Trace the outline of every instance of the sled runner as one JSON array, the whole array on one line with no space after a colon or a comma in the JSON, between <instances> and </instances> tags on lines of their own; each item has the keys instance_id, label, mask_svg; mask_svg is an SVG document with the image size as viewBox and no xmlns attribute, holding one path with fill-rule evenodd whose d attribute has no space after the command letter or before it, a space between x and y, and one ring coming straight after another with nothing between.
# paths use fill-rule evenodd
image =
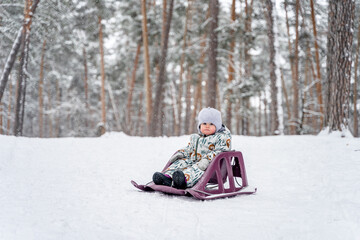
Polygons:
<instances>
[{"instance_id":1,"label":"sled runner","mask_svg":"<svg viewBox=\"0 0 360 240\"><path fill-rule=\"evenodd\" d=\"M183 189L177 189L172 187L161 185L157 185L152 182L145 185L140 185L133 181L130 182L137 188L143 191L158 191L171 194L180 195L190 195L198 199L205 200L227 197L244 194L252 194L256 192L256 188L248 186L247 177L242 153L238 151L227 151L219 154L212 160L205 172L198 182L191 188ZM171 164L169 161L162 171L163 173Z\"/></svg>"}]
</instances>

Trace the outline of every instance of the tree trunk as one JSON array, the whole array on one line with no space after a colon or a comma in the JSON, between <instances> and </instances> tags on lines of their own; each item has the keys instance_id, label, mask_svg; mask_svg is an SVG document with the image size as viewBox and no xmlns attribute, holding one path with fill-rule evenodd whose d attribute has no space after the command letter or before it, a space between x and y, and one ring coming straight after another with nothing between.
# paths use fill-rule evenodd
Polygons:
<instances>
[{"instance_id":1,"label":"tree trunk","mask_svg":"<svg viewBox=\"0 0 360 240\"><path fill-rule=\"evenodd\" d=\"M295 73L295 67L293 54L293 50L290 38L290 30L288 18L287 3L287 1L284 1L284 5L286 17L286 22L287 30L288 42L289 56L291 71L292 83L293 91L295 87L295 86L297 83ZM293 122L292 115L290 114L288 114L288 124L290 128L290 134L295 134L296 130L295 126Z\"/></svg>"},{"instance_id":2,"label":"tree trunk","mask_svg":"<svg viewBox=\"0 0 360 240\"><path fill-rule=\"evenodd\" d=\"M32 19L34 11L39 1L35 1L34 5L32 0L28 0L25 2L24 15L24 24L23 31L21 35L20 54L20 61L19 68L18 83L16 105L15 118L14 131L14 135L18 136L22 135L23 131L23 127L25 108L26 89L27 73L28 56L30 40L30 35Z\"/></svg>"},{"instance_id":3,"label":"tree trunk","mask_svg":"<svg viewBox=\"0 0 360 240\"><path fill-rule=\"evenodd\" d=\"M244 135L249 135L250 133L250 98L248 97L247 96L244 100L246 112L246 118L244 120Z\"/></svg>"},{"instance_id":4,"label":"tree trunk","mask_svg":"<svg viewBox=\"0 0 360 240\"><path fill-rule=\"evenodd\" d=\"M147 132L150 133L150 129L152 109L152 89L150 75L150 63L148 45L148 38L147 23L146 4L146 0L141 0L142 20L142 36L143 40L144 56L144 63L145 67L144 76L145 87L146 99L146 120Z\"/></svg>"},{"instance_id":5,"label":"tree trunk","mask_svg":"<svg viewBox=\"0 0 360 240\"><path fill-rule=\"evenodd\" d=\"M56 79L56 104L58 109L60 108L61 94L60 92L59 81L60 80ZM55 136L58 137L60 137L60 116L59 112L57 112L55 128L56 130Z\"/></svg>"},{"instance_id":6,"label":"tree trunk","mask_svg":"<svg viewBox=\"0 0 360 240\"><path fill-rule=\"evenodd\" d=\"M335 20L334 20L337 13L336 12L336 2L335 4L334 1L330 2L329 1L328 12L328 24L327 45L327 53L326 68L327 72L326 81L326 93L325 100L326 98L325 105L326 109L325 114L325 123L327 124L329 121L330 115L331 93L331 82L334 78L333 74L334 74L333 68L335 67L334 62L330 57L331 55L331 57L335 55L334 49L335 43L335 35L329 33L335 33L336 29L336 24Z\"/></svg>"},{"instance_id":7,"label":"tree trunk","mask_svg":"<svg viewBox=\"0 0 360 240\"><path fill-rule=\"evenodd\" d=\"M258 114L258 134L256 135L260 136L262 135L261 126L262 119L261 114L262 116L261 105L261 92L259 92L259 99Z\"/></svg>"},{"instance_id":8,"label":"tree trunk","mask_svg":"<svg viewBox=\"0 0 360 240\"><path fill-rule=\"evenodd\" d=\"M190 128L193 123L193 120L195 119L190 119L191 115L191 98L192 100L191 87L192 78L190 68L188 65L187 70L187 76L185 102L186 102L185 117L186 121L184 126L185 134L190 134Z\"/></svg>"},{"instance_id":9,"label":"tree trunk","mask_svg":"<svg viewBox=\"0 0 360 240\"><path fill-rule=\"evenodd\" d=\"M315 17L314 4L313 0L310 0L311 10L312 21L313 27L314 40L315 52L315 56L317 72L316 78L317 76L316 83L316 87L318 102L320 110L321 116L320 115L321 128L323 128L324 124L324 113L323 106L322 87L322 79L321 75L320 66L319 49L317 41L317 37L316 22Z\"/></svg>"},{"instance_id":10,"label":"tree trunk","mask_svg":"<svg viewBox=\"0 0 360 240\"><path fill-rule=\"evenodd\" d=\"M0 102L0 134L4 134L3 127L3 104L4 103Z\"/></svg>"},{"instance_id":11,"label":"tree trunk","mask_svg":"<svg viewBox=\"0 0 360 240\"><path fill-rule=\"evenodd\" d=\"M190 128L190 132L196 132L197 127L196 126L196 115L198 111L198 105L200 105L201 93L202 86L201 85L199 82L202 82L197 79L195 79L196 85L195 83L194 90L195 94L193 103L193 107L190 119L191 121Z\"/></svg>"},{"instance_id":12,"label":"tree trunk","mask_svg":"<svg viewBox=\"0 0 360 240\"><path fill-rule=\"evenodd\" d=\"M329 116L327 124L329 131L342 131L348 128L349 108L349 97L350 87L352 55L352 48L355 2L351 0L338 1L330 0L329 3L329 23L328 42L333 44L328 45L328 57L330 66L327 66L328 72L327 80L329 85L328 94L330 102L328 102L329 108Z\"/></svg>"},{"instance_id":13,"label":"tree trunk","mask_svg":"<svg viewBox=\"0 0 360 240\"><path fill-rule=\"evenodd\" d=\"M359 137L358 128L358 120L357 101L357 90L358 74L357 76L358 70L359 55L360 43L360 24L358 25L357 42L356 55L354 69L355 74L354 76L353 95L353 99L354 109L353 107L354 115L354 126L353 124L354 131L353 133L354 137ZM360 21L360 17L359 15L359 19Z\"/></svg>"},{"instance_id":14,"label":"tree trunk","mask_svg":"<svg viewBox=\"0 0 360 240\"><path fill-rule=\"evenodd\" d=\"M188 20L189 22L191 5L188 1L189 4L187 8L186 13L185 27L184 31L183 38L182 52L180 60L180 70L179 79L178 98L178 109L177 107L178 113L178 124L175 128L175 133L177 136L181 134L182 124L182 116L181 118L182 112L182 106L183 86L183 80L184 70L185 52L187 44Z\"/></svg>"},{"instance_id":15,"label":"tree trunk","mask_svg":"<svg viewBox=\"0 0 360 240\"><path fill-rule=\"evenodd\" d=\"M24 27L23 29L24 33L22 35L20 50L20 56L19 60L20 60L19 66L19 70L17 78L16 98L15 109L15 113L14 132L14 136L18 136L22 135L21 124L21 108L22 104L21 103L22 97L24 94L25 83L24 82L24 72L25 52L25 46L26 32L25 34L26 29Z\"/></svg>"},{"instance_id":16,"label":"tree trunk","mask_svg":"<svg viewBox=\"0 0 360 240\"><path fill-rule=\"evenodd\" d=\"M172 105L173 111L172 110L173 117L172 121L173 131L172 129L171 134L168 136L177 136L177 132L173 130L179 125L177 121L179 120L178 119L177 112L178 114L177 108L178 106L176 98L177 96L177 90L178 90L176 86L175 80L172 80L170 83L170 89L171 93L170 93ZM172 72L174 76L175 74L175 70L173 67Z\"/></svg>"},{"instance_id":17,"label":"tree trunk","mask_svg":"<svg viewBox=\"0 0 360 240\"><path fill-rule=\"evenodd\" d=\"M300 120L299 130L300 134L303 134L304 132L304 127L307 123L308 118L307 101L307 94L311 89L311 84L309 74L310 70L309 63L309 57L306 57L305 61L304 78L304 87L302 93L301 100L302 98L301 111L301 122ZM306 47L306 52L309 52L309 43L307 40Z\"/></svg>"},{"instance_id":18,"label":"tree trunk","mask_svg":"<svg viewBox=\"0 0 360 240\"><path fill-rule=\"evenodd\" d=\"M84 87L85 101L85 105L87 110L87 114L85 118L85 123L84 123L86 128L90 127L89 126L89 116L88 118L89 113L89 109L88 92L88 71L87 60L87 56L85 47L83 47L83 55L84 73Z\"/></svg>"},{"instance_id":19,"label":"tree trunk","mask_svg":"<svg viewBox=\"0 0 360 240\"><path fill-rule=\"evenodd\" d=\"M24 26L22 26L19 31L15 41L14 42L12 49L10 53L6 62L5 67L2 74L0 84L0 102L2 99L3 93L4 93L7 82L13 66L16 59L16 56L21 45L23 37L24 30Z\"/></svg>"},{"instance_id":20,"label":"tree trunk","mask_svg":"<svg viewBox=\"0 0 360 240\"><path fill-rule=\"evenodd\" d=\"M229 53L228 77L227 83L230 85L234 78L235 71L234 70L234 62L233 57L235 45L235 33L233 29L231 29L230 32L230 40L231 38ZM228 91L227 101L226 116L226 123L227 127L231 129L232 119L232 91L230 88ZM231 23L234 23L236 19L235 8L235 0L232 0L231 13Z\"/></svg>"},{"instance_id":21,"label":"tree trunk","mask_svg":"<svg viewBox=\"0 0 360 240\"><path fill-rule=\"evenodd\" d=\"M280 70L281 75L281 79L282 87L284 95L287 112L288 118L289 121L291 118L291 113L289 100L287 91L285 83L283 76L283 72L284 71Z\"/></svg>"},{"instance_id":22,"label":"tree trunk","mask_svg":"<svg viewBox=\"0 0 360 240\"><path fill-rule=\"evenodd\" d=\"M196 90L194 102L194 107L191 118L195 120L196 117L198 112L203 107L202 94L203 87L202 84L203 79L202 75L202 71L199 71L198 75L197 73L196 84ZM202 50L201 55L199 60L199 64L201 65L205 64L204 63L206 52L205 47L206 49L206 33L205 33L202 38L202 42L201 40L200 46ZM194 128L197 133L197 127L195 126Z\"/></svg>"},{"instance_id":23,"label":"tree trunk","mask_svg":"<svg viewBox=\"0 0 360 240\"><path fill-rule=\"evenodd\" d=\"M139 106L138 115L138 119L137 124L139 125L135 128L136 130L135 134L137 135L144 136L146 135L144 128L144 123L145 122L141 121L143 112L143 92L141 92L139 98Z\"/></svg>"},{"instance_id":24,"label":"tree trunk","mask_svg":"<svg viewBox=\"0 0 360 240\"><path fill-rule=\"evenodd\" d=\"M87 60L87 56L85 47L83 47L83 56L84 72L84 83L85 99L85 103L87 108L89 108L88 97L88 71Z\"/></svg>"},{"instance_id":25,"label":"tree trunk","mask_svg":"<svg viewBox=\"0 0 360 240\"><path fill-rule=\"evenodd\" d=\"M20 48L22 42L23 36L24 38L23 34L25 34L24 28L27 27L29 31L32 22L32 18L34 15L37 7L40 0L35 0L32 4L32 0L31 1L27 0L26 4L27 4L24 16L25 16L23 25L22 26L19 30L9 55L6 61L5 65L0 81L0 102L1 102L6 85L13 66L16 59L16 56Z\"/></svg>"},{"instance_id":26,"label":"tree trunk","mask_svg":"<svg viewBox=\"0 0 360 240\"><path fill-rule=\"evenodd\" d=\"M245 12L246 16L245 21L245 48L244 52L245 62L245 77L247 78L251 78L252 74L252 59L250 53L249 54L253 40L252 39L252 20L253 4L253 0L250 1L250 5L247 0L245 0Z\"/></svg>"},{"instance_id":27,"label":"tree trunk","mask_svg":"<svg viewBox=\"0 0 360 240\"><path fill-rule=\"evenodd\" d=\"M174 0L170 0L170 3L168 17L167 21L165 34L164 39L165 39L164 43L162 47L160 62L160 67L158 79L157 84L155 101L154 102L154 107L152 115L151 134L152 136L156 136L159 135L158 128L159 127L158 123L161 122L161 108L161 103L163 100L163 95L165 79L165 71L167 52L168 46L168 42L173 10Z\"/></svg>"},{"instance_id":28,"label":"tree trunk","mask_svg":"<svg viewBox=\"0 0 360 240\"><path fill-rule=\"evenodd\" d=\"M51 93L51 83L52 82L48 81L46 90L47 88L48 101L47 108L49 112L52 108ZM48 135L51 139L53 136L53 125L52 121L53 115L52 113L48 113L48 122L47 126L48 124L49 135Z\"/></svg>"},{"instance_id":29,"label":"tree trunk","mask_svg":"<svg viewBox=\"0 0 360 240\"><path fill-rule=\"evenodd\" d=\"M162 18L163 16L162 21L162 37L161 44L162 46L165 41L165 34L164 34L166 29L167 15L166 11L167 7L167 0L163 0L163 13ZM157 4L154 4L154 8L156 5Z\"/></svg>"},{"instance_id":30,"label":"tree trunk","mask_svg":"<svg viewBox=\"0 0 360 240\"><path fill-rule=\"evenodd\" d=\"M10 133L11 123L11 115L12 107L11 109L12 103L12 98L13 90L12 92L13 85L11 79L11 77L9 77L9 82L10 80L9 87L9 92L8 109L7 126L7 135L11 134Z\"/></svg>"},{"instance_id":31,"label":"tree trunk","mask_svg":"<svg viewBox=\"0 0 360 240\"><path fill-rule=\"evenodd\" d=\"M113 93L112 88L109 82L107 82L107 88L109 95L110 102L113 109L114 116L118 132L119 131L121 130L120 116L119 112L115 103L115 99Z\"/></svg>"},{"instance_id":32,"label":"tree trunk","mask_svg":"<svg viewBox=\"0 0 360 240\"><path fill-rule=\"evenodd\" d=\"M307 52L307 59L309 63L310 69L312 71L309 71L309 79L313 79L312 80L312 81L310 80L310 85L309 89L310 99L314 99L314 93L312 85L313 85L313 81L316 81L317 77L315 72L312 60L312 56L310 51L310 47L308 45ZM311 119L313 131L313 134L316 134L321 127L317 127L316 118L315 116L312 116ZM316 112L314 105L315 104L311 104L310 107L309 106L311 112L314 113ZM311 77L312 75L312 78Z\"/></svg>"},{"instance_id":33,"label":"tree trunk","mask_svg":"<svg viewBox=\"0 0 360 240\"><path fill-rule=\"evenodd\" d=\"M39 85L38 89L39 93L39 137L42 138L43 136L43 108L44 110L43 101L43 90L44 86L43 77L44 59L45 52L46 40L44 40L42 50L41 60L40 69Z\"/></svg>"},{"instance_id":34,"label":"tree trunk","mask_svg":"<svg viewBox=\"0 0 360 240\"><path fill-rule=\"evenodd\" d=\"M250 52L251 46L253 41L252 36L252 20L253 4L253 0L251 0L249 4L248 1L249 0L245 0L245 16L246 14L245 23L245 27L244 50L245 66L244 75L245 79L251 79L252 77L252 58ZM243 114L242 119L242 134L245 135L249 135L250 133L250 97L246 97L242 99Z\"/></svg>"},{"instance_id":35,"label":"tree trunk","mask_svg":"<svg viewBox=\"0 0 360 240\"><path fill-rule=\"evenodd\" d=\"M133 115L132 108L132 101L133 95L136 79L136 73L139 60L139 58L141 47L141 42L138 43L138 44L134 62L134 66L133 68L131 81L128 92L127 107L127 119L126 121L129 125L132 121L132 113Z\"/></svg>"},{"instance_id":36,"label":"tree trunk","mask_svg":"<svg viewBox=\"0 0 360 240\"><path fill-rule=\"evenodd\" d=\"M276 72L275 56L276 52L275 51L274 39L273 22L273 14L272 16L273 8L272 1L270 0L266 0L265 3L266 3L267 13L267 28L268 40L270 56L269 62L270 62L270 74L271 102L270 108L271 122L271 135L275 135L279 134L279 122L277 110L278 110L277 105L277 96L276 75L275 70Z\"/></svg>"},{"instance_id":37,"label":"tree trunk","mask_svg":"<svg viewBox=\"0 0 360 240\"><path fill-rule=\"evenodd\" d=\"M216 103L217 69L217 56L218 38L216 30L218 26L219 3L218 0L209 0L210 16L211 19L209 25L209 36L208 69L207 95L206 93L208 107L216 108Z\"/></svg>"},{"instance_id":38,"label":"tree trunk","mask_svg":"<svg viewBox=\"0 0 360 240\"><path fill-rule=\"evenodd\" d=\"M241 117L241 112L240 114L241 109L241 105L240 98L239 98L237 99L236 100L236 104L234 108L235 108L236 116L236 134L239 135L241 134L241 120L242 122Z\"/></svg>"},{"instance_id":39,"label":"tree trunk","mask_svg":"<svg viewBox=\"0 0 360 240\"><path fill-rule=\"evenodd\" d=\"M103 128L101 128L101 133L99 134L103 135L106 131L105 126L106 128L106 111L105 92L105 77L104 58L103 39L103 33L102 29L101 16L98 16L99 30L99 41L101 60L101 95L102 115L102 122Z\"/></svg>"},{"instance_id":40,"label":"tree trunk","mask_svg":"<svg viewBox=\"0 0 360 240\"><path fill-rule=\"evenodd\" d=\"M296 128L296 132L298 135L298 128L297 128L299 120L299 16L300 4L300 0L296 0L296 10L295 16L296 14L295 21L295 30L296 34L294 54L294 66L295 74L294 72L295 80L293 83L293 92L294 96L293 101L293 124L295 124Z\"/></svg>"},{"instance_id":41,"label":"tree trunk","mask_svg":"<svg viewBox=\"0 0 360 240\"><path fill-rule=\"evenodd\" d=\"M267 111L268 103L266 99L266 93L265 91L264 98L264 110L265 126L265 136L269 135L268 132L269 134L268 121L268 116Z\"/></svg>"},{"instance_id":42,"label":"tree trunk","mask_svg":"<svg viewBox=\"0 0 360 240\"><path fill-rule=\"evenodd\" d=\"M28 25L27 30L28 28L25 41L25 54L24 56L25 58L23 74L23 85L22 92L23 92L21 100L21 104L20 121L20 132L22 136L23 134L23 126L25 113L25 109L26 91L27 85L28 73L27 69L29 52L30 36L30 25L29 27Z\"/></svg>"}]
</instances>

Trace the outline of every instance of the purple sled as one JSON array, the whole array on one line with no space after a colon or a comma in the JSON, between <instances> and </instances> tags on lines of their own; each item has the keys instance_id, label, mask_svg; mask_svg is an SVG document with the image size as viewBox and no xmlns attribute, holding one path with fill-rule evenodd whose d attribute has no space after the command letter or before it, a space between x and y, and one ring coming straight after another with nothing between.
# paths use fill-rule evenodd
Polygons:
<instances>
[{"instance_id":1,"label":"purple sled","mask_svg":"<svg viewBox=\"0 0 360 240\"><path fill-rule=\"evenodd\" d=\"M256 188L248 186L247 177L243 157L241 151L227 151L219 154L212 160L204 174L200 179L193 187L182 190L162 185L156 185L152 182L145 185L138 185L135 181L131 181L132 184L139 189L145 191L158 191L170 194L181 195L190 195L198 199L204 200L228 197L245 194L252 194L256 192ZM169 161L161 172L163 172L168 168L171 163Z\"/></svg>"}]
</instances>

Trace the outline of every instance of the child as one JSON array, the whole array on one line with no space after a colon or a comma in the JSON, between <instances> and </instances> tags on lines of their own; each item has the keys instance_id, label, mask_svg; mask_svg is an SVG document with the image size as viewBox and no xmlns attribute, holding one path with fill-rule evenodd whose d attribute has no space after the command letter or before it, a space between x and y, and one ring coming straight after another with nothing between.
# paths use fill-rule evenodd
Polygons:
<instances>
[{"instance_id":1,"label":"child","mask_svg":"<svg viewBox=\"0 0 360 240\"><path fill-rule=\"evenodd\" d=\"M231 132L222 123L221 114L218 110L209 107L201 110L198 115L198 128L199 134L192 134L188 146L177 151L170 159L171 165L166 169L164 173L156 172L153 176L153 182L158 185L172 186L179 189L183 189L194 186L204 173L213 158L218 154L224 151L227 151L231 149Z\"/></svg>"}]
</instances>

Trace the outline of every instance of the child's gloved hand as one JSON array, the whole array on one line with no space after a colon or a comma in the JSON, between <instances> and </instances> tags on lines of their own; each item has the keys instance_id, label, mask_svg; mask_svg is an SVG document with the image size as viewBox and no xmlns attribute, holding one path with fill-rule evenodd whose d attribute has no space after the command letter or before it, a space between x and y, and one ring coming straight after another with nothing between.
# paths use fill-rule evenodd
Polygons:
<instances>
[{"instance_id":1,"label":"child's gloved hand","mask_svg":"<svg viewBox=\"0 0 360 240\"><path fill-rule=\"evenodd\" d=\"M169 160L171 163L175 162L175 161L184 157L182 153L180 152L176 152Z\"/></svg>"},{"instance_id":2,"label":"child's gloved hand","mask_svg":"<svg viewBox=\"0 0 360 240\"><path fill-rule=\"evenodd\" d=\"M205 171L208 166L210 163L208 159L204 158L200 160L197 164L198 168L203 171Z\"/></svg>"}]
</instances>

